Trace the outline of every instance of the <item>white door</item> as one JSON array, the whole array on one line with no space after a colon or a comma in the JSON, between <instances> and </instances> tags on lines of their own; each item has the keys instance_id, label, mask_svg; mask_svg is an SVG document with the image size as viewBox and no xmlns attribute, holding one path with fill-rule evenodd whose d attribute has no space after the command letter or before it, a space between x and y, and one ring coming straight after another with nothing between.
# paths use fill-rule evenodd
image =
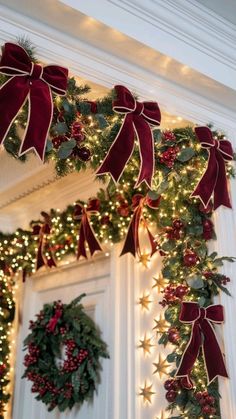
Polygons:
<instances>
[{"instance_id":1,"label":"white door","mask_svg":"<svg viewBox=\"0 0 236 419\"><path fill-rule=\"evenodd\" d=\"M57 408L52 412L48 412L46 406L41 402L34 400L35 394L31 393L31 383L25 379L21 379L24 369L23 363L22 342L25 337L28 333L29 320L34 318L34 316L42 308L43 304L60 299L64 303L68 303L76 297L85 292L86 296L82 302L88 314L92 316L102 333L102 338L108 343L110 355L112 359L112 346L110 340L111 318L107 313L109 312L110 296L110 264L109 258L102 258L92 263L88 262L76 263L59 269L53 273L53 271L27 279L25 286L22 322L18 352L16 371L16 383L15 398L13 414L13 419L72 419L76 418L85 419L110 419L111 417L109 401L114 387L110 381L111 376L110 372L112 364L111 360L103 360L102 365L101 382L98 387L98 391L92 403L86 403L79 409L74 407L71 411L60 413Z\"/></svg>"}]
</instances>

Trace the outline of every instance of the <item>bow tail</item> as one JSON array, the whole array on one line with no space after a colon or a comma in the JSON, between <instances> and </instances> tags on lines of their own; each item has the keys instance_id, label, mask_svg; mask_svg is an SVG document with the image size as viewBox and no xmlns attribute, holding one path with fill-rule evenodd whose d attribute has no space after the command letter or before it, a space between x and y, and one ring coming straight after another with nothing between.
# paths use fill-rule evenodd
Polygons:
<instances>
[{"instance_id":1,"label":"bow tail","mask_svg":"<svg viewBox=\"0 0 236 419\"><path fill-rule=\"evenodd\" d=\"M45 262L43 254L44 244L44 239L43 235L42 235L39 240L39 242L37 254L36 261L36 270L37 270L46 264L45 263Z\"/></svg>"},{"instance_id":2,"label":"bow tail","mask_svg":"<svg viewBox=\"0 0 236 419\"><path fill-rule=\"evenodd\" d=\"M188 381L188 383L191 383L190 376L191 371L198 356L199 351L201 344L201 334L199 326L196 321L192 327L191 336L189 341L186 347L181 359L180 364L176 373L176 377L186 377Z\"/></svg>"},{"instance_id":3,"label":"bow tail","mask_svg":"<svg viewBox=\"0 0 236 419\"><path fill-rule=\"evenodd\" d=\"M204 335L203 350L204 360L207 372L208 380L208 384L216 378L217 376L228 377L222 353L213 328L207 319L203 321L202 327Z\"/></svg>"},{"instance_id":4,"label":"bow tail","mask_svg":"<svg viewBox=\"0 0 236 419\"><path fill-rule=\"evenodd\" d=\"M205 207L208 205L214 190L217 180L219 168L218 167L218 163L216 157L216 153L214 148L210 148L209 153L209 155L208 164L205 172L201 178L194 191L191 195L191 197L199 197Z\"/></svg>"},{"instance_id":5,"label":"bow tail","mask_svg":"<svg viewBox=\"0 0 236 419\"><path fill-rule=\"evenodd\" d=\"M116 183L121 176L130 157L133 151L134 145L134 132L132 120L132 116L130 114L126 115L119 131L103 162L95 174L100 175L110 173L113 178Z\"/></svg>"},{"instance_id":6,"label":"bow tail","mask_svg":"<svg viewBox=\"0 0 236 419\"><path fill-rule=\"evenodd\" d=\"M23 155L29 150L33 149L41 160L44 161L44 157L47 140L48 135L52 120L53 114L53 102L51 90L49 86L45 83L40 80L38 81L34 81L30 91L29 100L29 106L28 119L27 123L25 136L21 144L19 155Z\"/></svg>"},{"instance_id":7,"label":"bow tail","mask_svg":"<svg viewBox=\"0 0 236 419\"><path fill-rule=\"evenodd\" d=\"M225 166L225 162L224 159L220 153L219 152L216 154L216 158L218 163L218 174L216 183L214 191L214 209L216 209L221 205L226 206L224 207L232 208L229 195L227 181Z\"/></svg>"},{"instance_id":8,"label":"bow tail","mask_svg":"<svg viewBox=\"0 0 236 419\"><path fill-rule=\"evenodd\" d=\"M12 123L23 105L26 99L29 92L29 88L26 82L26 76L14 76L4 83L0 89L0 144L4 141L10 128Z\"/></svg>"},{"instance_id":9,"label":"bow tail","mask_svg":"<svg viewBox=\"0 0 236 419\"><path fill-rule=\"evenodd\" d=\"M121 256L127 253L131 253L135 258L136 253L140 252L139 235L139 228L142 211L141 207L140 206L136 208L132 218L128 227L128 229L123 247L120 256Z\"/></svg>"},{"instance_id":10,"label":"bow tail","mask_svg":"<svg viewBox=\"0 0 236 419\"><path fill-rule=\"evenodd\" d=\"M151 252L150 257L154 256L152 255L155 254L157 251L157 242L156 244L155 239L154 237L150 231L146 225L146 227L147 231L149 240L151 247Z\"/></svg>"},{"instance_id":11,"label":"bow tail","mask_svg":"<svg viewBox=\"0 0 236 419\"><path fill-rule=\"evenodd\" d=\"M83 216L82 216L80 228L79 234L79 238L77 252L77 259L78 259L82 256L86 258L87 260L87 256L85 246L85 237L84 224L84 220Z\"/></svg>"},{"instance_id":12,"label":"bow tail","mask_svg":"<svg viewBox=\"0 0 236 419\"><path fill-rule=\"evenodd\" d=\"M138 141L141 161L139 174L138 179L135 185L136 188L144 181L150 189L152 186L152 180L154 172L154 166L155 162L154 153L154 144L153 135L150 127L148 123L142 118L134 116L134 127Z\"/></svg>"},{"instance_id":13,"label":"bow tail","mask_svg":"<svg viewBox=\"0 0 236 419\"><path fill-rule=\"evenodd\" d=\"M96 251L102 251L101 245L96 237L95 233L92 227L91 226L87 215L85 215L84 218L84 230L85 238L87 242L90 252L90 253L92 257L95 252Z\"/></svg>"}]
</instances>

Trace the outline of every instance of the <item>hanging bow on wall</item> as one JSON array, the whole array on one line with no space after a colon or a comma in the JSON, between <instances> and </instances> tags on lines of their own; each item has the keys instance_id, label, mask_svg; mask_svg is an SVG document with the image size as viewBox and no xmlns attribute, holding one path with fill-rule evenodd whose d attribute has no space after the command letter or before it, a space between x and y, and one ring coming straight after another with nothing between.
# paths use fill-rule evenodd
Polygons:
<instances>
[{"instance_id":1,"label":"hanging bow on wall","mask_svg":"<svg viewBox=\"0 0 236 419\"><path fill-rule=\"evenodd\" d=\"M0 90L0 145L4 140L12 123L24 104L28 99L28 119L25 133L20 150L19 155L22 155L32 148L43 162L47 139L53 115L53 104L52 93L59 95L65 95L67 86L68 69L55 65L50 65L43 67L41 65L33 63L24 48L14 43L6 43L3 48L2 56L0 62L0 73L11 77L3 84Z\"/></svg>"},{"instance_id":2,"label":"hanging bow on wall","mask_svg":"<svg viewBox=\"0 0 236 419\"><path fill-rule=\"evenodd\" d=\"M129 90L123 86L118 85L114 87L117 97L113 104L113 110L118 113L125 115L123 122L119 131L102 164L97 172L98 175L110 173L116 183L118 182L132 154L136 136L138 141L141 161L139 174L137 182L135 186L137 187L144 181L151 188L155 160L154 157L154 142L151 127L160 125L161 117L160 110L156 102L141 102L137 101Z\"/></svg>"},{"instance_id":3,"label":"hanging bow on wall","mask_svg":"<svg viewBox=\"0 0 236 419\"><path fill-rule=\"evenodd\" d=\"M198 356L200 348L202 347L204 360L208 379L208 384L214 380L217 376L228 377L224 361L224 359L213 328L212 323L220 324L224 322L223 307L222 305L212 305L205 308L199 306L198 303L192 302L183 302L182 305L179 320L184 323L188 323L192 324L192 330L190 339L186 347L176 374L176 377L186 377L187 379L188 388L192 387L190 376L191 371Z\"/></svg>"},{"instance_id":4,"label":"hanging bow on wall","mask_svg":"<svg viewBox=\"0 0 236 419\"><path fill-rule=\"evenodd\" d=\"M213 194L214 204L214 209L217 209L221 205L231 208L230 198L228 190L225 166L225 161L229 161L233 159L233 152L231 143L227 140L221 139L223 140L214 139L211 130L207 127L195 127L195 132L200 142L202 147L207 149L209 154L208 165L206 170L191 196L194 197L199 197L206 209Z\"/></svg>"},{"instance_id":5,"label":"hanging bow on wall","mask_svg":"<svg viewBox=\"0 0 236 419\"><path fill-rule=\"evenodd\" d=\"M54 266L57 267L56 262L53 254L49 246L48 245L48 240L47 236L50 234L51 230L51 219L49 215L45 212L41 212L41 214L44 219L44 221L42 225L37 224L33 226L33 230L32 234L39 237L38 247L36 261L36 270L43 266L46 266L50 268Z\"/></svg>"},{"instance_id":6,"label":"hanging bow on wall","mask_svg":"<svg viewBox=\"0 0 236 419\"><path fill-rule=\"evenodd\" d=\"M150 231L148 227L148 223L143 214L143 210L145 205L151 208L156 209L159 205L161 197L155 200L151 200L148 196L144 197L144 196L140 194L135 194L132 199L132 207L134 211L132 218L130 222L124 244L121 254L121 256L127 253L131 253L134 256L138 255L140 258L141 254L139 235L139 229L141 224L144 226L147 232L149 241L151 247L151 251L150 256L152 256L157 250L157 244L155 241L154 237Z\"/></svg>"},{"instance_id":7,"label":"hanging bow on wall","mask_svg":"<svg viewBox=\"0 0 236 419\"><path fill-rule=\"evenodd\" d=\"M95 251L102 251L101 245L97 239L94 231L91 225L89 220L91 215L95 215L99 213L100 203L98 199L90 199L87 206L82 206L80 203L76 204L74 214L74 219L81 220L80 224L79 237L77 252L77 260L82 256L87 257L85 246L85 242L87 242L91 256L93 255Z\"/></svg>"}]
</instances>

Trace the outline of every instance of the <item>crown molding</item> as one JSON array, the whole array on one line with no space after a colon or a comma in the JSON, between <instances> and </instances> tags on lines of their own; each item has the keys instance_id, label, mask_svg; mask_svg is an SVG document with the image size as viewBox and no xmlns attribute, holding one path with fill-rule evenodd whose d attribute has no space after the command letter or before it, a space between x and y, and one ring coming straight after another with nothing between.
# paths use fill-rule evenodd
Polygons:
<instances>
[{"instance_id":1,"label":"crown molding","mask_svg":"<svg viewBox=\"0 0 236 419\"><path fill-rule=\"evenodd\" d=\"M200 94L192 92L188 89L181 86L174 82L157 75L139 66L133 64L123 59L75 38L63 33L58 30L11 10L4 6L0 5L0 39L3 43L7 40L13 40L22 35L27 35L37 47L39 59L45 62L60 62L68 67L73 74L80 75L88 80L106 87L110 88L115 84L124 84L144 99L158 99L159 105L171 113L200 124L204 124L210 122L214 123L216 127L225 130L229 135L235 131L236 126L235 111L207 98L207 89L205 98ZM223 92L220 92L220 98L223 98ZM90 4L90 0L87 0L86 4ZM101 4L106 0L102 0Z\"/></svg>"},{"instance_id":2,"label":"crown molding","mask_svg":"<svg viewBox=\"0 0 236 419\"><path fill-rule=\"evenodd\" d=\"M99 7L94 7L94 1L79 2L75 0L61 0L59 1L114 28L148 46L185 64L231 88L236 89L236 53L235 49L236 37L236 26L232 24L195 0L156 0L117 0L100 0Z\"/></svg>"}]
</instances>

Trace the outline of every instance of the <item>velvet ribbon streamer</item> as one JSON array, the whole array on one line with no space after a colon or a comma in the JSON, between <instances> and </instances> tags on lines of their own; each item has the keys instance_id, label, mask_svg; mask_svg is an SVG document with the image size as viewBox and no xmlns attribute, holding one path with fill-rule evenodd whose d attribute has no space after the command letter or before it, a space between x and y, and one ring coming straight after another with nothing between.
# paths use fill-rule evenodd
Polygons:
<instances>
[{"instance_id":1,"label":"velvet ribbon streamer","mask_svg":"<svg viewBox=\"0 0 236 419\"><path fill-rule=\"evenodd\" d=\"M67 86L68 70L63 67L55 65L50 65L43 67L41 65L33 63L24 48L14 43L7 43L4 45L0 64L0 73L11 77L0 87L0 144L4 141L13 121L28 99L28 118L24 138L22 141L19 153L21 155L32 149L35 151L39 158L43 161L45 152L47 138L53 115L53 102L52 93L59 95L65 95Z\"/></svg>"},{"instance_id":2,"label":"velvet ribbon streamer","mask_svg":"<svg viewBox=\"0 0 236 419\"><path fill-rule=\"evenodd\" d=\"M135 134L138 140L141 162L139 175L135 187L137 187L144 181L151 188L152 181L154 170L154 142L151 127L160 125L161 115L157 102L138 102L127 88L123 86L118 85L114 87L117 97L113 104L113 110L118 113L125 115L123 122L119 131L102 164L96 173L99 175L107 173L110 173L115 182L118 182L133 152L135 141Z\"/></svg>"},{"instance_id":3,"label":"velvet ribbon streamer","mask_svg":"<svg viewBox=\"0 0 236 419\"><path fill-rule=\"evenodd\" d=\"M55 268L57 265L53 254L48 246L48 244L47 235L50 234L51 228L51 221L50 217L47 213L43 212L41 214L44 218L45 222L41 225L35 225L33 229L33 234L39 236L39 240L36 261L36 270L37 270L43 266L50 268L54 266ZM48 254L48 256L45 255L46 251Z\"/></svg>"},{"instance_id":4,"label":"velvet ribbon streamer","mask_svg":"<svg viewBox=\"0 0 236 419\"><path fill-rule=\"evenodd\" d=\"M61 318L62 314L62 310L58 309L55 312L54 316L50 319L47 325L47 330L51 332L52 333L53 333L55 329L59 319Z\"/></svg>"},{"instance_id":5,"label":"velvet ribbon streamer","mask_svg":"<svg viewBox=\"0 0 236 419\"><path fill-rule=\"evenodd\" d=\"M85 242L87 242L91 256L97 251L102 251L101 246L95 235L95 233L89 221L90 215L94 214L98 214L98 208L96 203L96 199L90 201L87 208L82 206L81 204L76 204L74 216L75 219L81 219L79 234L79 238L77 252L77 260L82 256L87 258L87 255L85 246Z\"/></svg>"},{"instance_id":6,"label":"velvet ribbon streamer","mask_svg":"<svg viewBox=\"0 0 236 419\"><path fill-rule=\"evenodd\" d=\"M191 336L183 355L175 377L186 377L187 379L188 388L192 386L190 375L191 371L198 356L200 348L202 347L204 360L208 379L208 384L214 380L217 376L228 377L222 352L218 343L212 323L220 324L224 322L223 305L211 305L206 308L201 307L195 302L183 302L182 305L179 320L184 323L192 324Z\"/></svg>"},{"instance_id":7,"label":"velvet ribbon streamer","mask_svg":"<svg viewBox=\"0 0 236 419\"><path fill-rule=\"evenodd\" d=\"M136 254L141 257L141 253L139 237L139 228L141 223L143 223L148 235L149 242L151 247L151 251L150 256L152 256L157 250L157 244L155 241L154 237L148 228L148 224L146 220L143 215L143 209L145 205L149 206L151 208L155 209L159 206L160 198L156 200L151 200L151 199L140 194L135 194L132 199L133 205L132 205L134 212L128 228L127 234L125 240L123 248L120 256L121 256L127 253L131 253L135 258Z\"/></svg>"},{"instance_id":8,"label":"velvet ribbon streamer","mask_svg":"<svg viewBox=\"0 0 236 419\"><path fill-rule=\"evenodd\" d=\"M229 161L233 159L233 151L231 143L227 140L220 140L214 139L211 130L207 127L195 127L195 132L200 142L202 147L207 149L209 156L207 168L191 196L194 197L199 197L206 209L213 194L214 205L214 209L216 209L221 205L231 208L230 199L228 189L225 165L225 161Z\"/></svg>"}]
</instances>

